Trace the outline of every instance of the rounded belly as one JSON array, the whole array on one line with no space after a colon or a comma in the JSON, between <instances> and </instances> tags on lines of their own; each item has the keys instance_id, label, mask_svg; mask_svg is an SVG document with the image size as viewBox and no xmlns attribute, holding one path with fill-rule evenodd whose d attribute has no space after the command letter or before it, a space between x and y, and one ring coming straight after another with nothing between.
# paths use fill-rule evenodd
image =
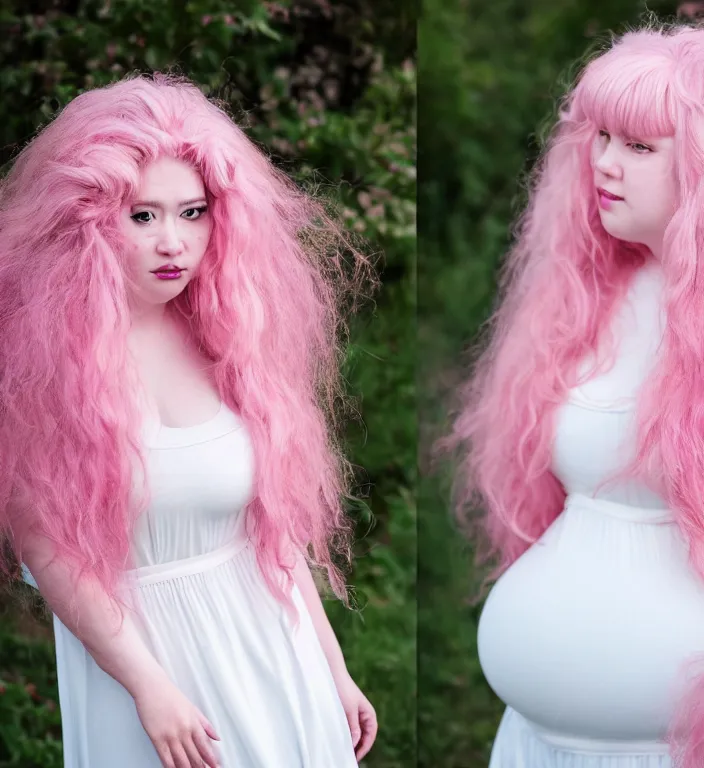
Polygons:
<instances>
[{"instance_id":1,"label":"rounded belly","mask_svg":"<svg viewBox=\"0 0 704 768\"><path fill-rule=\"evenodd\" d=\"M478 632L479 659L487 681L504 702L540 727L565 735L598 739L663 739L673 711L682 663L704 649L704 583L687 564L686 546L676 524L644 524L620 519L588 509L570 508L563 512L542 538L506 571L493 587L482 612Z\"/></svg>"}]
</instances>

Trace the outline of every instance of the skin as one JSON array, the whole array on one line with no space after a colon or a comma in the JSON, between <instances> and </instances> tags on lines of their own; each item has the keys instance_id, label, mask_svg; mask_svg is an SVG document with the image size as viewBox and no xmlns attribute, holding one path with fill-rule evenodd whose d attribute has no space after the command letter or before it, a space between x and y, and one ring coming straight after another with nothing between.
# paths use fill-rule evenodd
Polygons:
<instances>
[{"instance_id":1,"label":"skin","mask_svg":"<svg viewBox=\"0 0 704 768\"><path fill-rule=\"evenodd\" d=\"M188 344L188 327L168 310L168 302L177 296L197 273L207 248L212 230L212 221L207 209L207 194L201 176L187 163L170 158L162 158L144 169L136 200L126 201L121 211L120 226L126 249L126 272L132 325L128 344L138 363L142 377L163 409L169 410L168 397L175 388L174 382L195 375L182 392L201 403L187 403L178 388L173 417L200 423L211 415L219 395L212 384L192 373L191 369L208 361L198 359L196 352L183 353ZM211 740L220 738L210 722L173 684L162 679L156 687L151 680L137 687L133 694L141 722L167 768L201 768L203 760L209 767L217 764ZM342 652L326 614L311 572L302 554L298 553L293 576L307 607L327 661L348 721L357 760L361 760L369 751L376 737L377 721L374 709L355 683L347 670ZM186 269L179 280L159 280L150 271L171 262Z\"/></svg>"},{"instance_id":2,"label":"skin","mask_svg":"<svg viewBox=\"0 0 704 768\"><path fill-rule=\"evenodd\" d=\"M600 187L625 199L611 203L608 209L599 206L599 214L605 230L614 237L627 242L643 244L648 247L656 259L661 259L664 232L678 205L678 190L674 166L673 137L626 137L600 130L592 147L592 162L595 188Z\"/></svg>"},{"instance_id":3,"label":"skin","mask_svg":"<svg viewBox=\"0 0 704 768\"><path fill-rule=\"evenodd\" d=\"M148 333L160 330L164 321L166 303L181 293L197 273L207 248L212 228L212 220L207 207L207 194L202 179L196 170L182 161L166 157L147 166L143 172L141 185L135 200L125 202L121 210L120 225L127 253L126 272L129 283L128 293L133 326L136 332ZM173 262L186 270L178 280L160 280L150 271ZM158 205L143 204L148 201L154 202ZM181 201L193 201L184 205Z\"/></svg>"},{"instance_id":4,"label":"skin","mask_svg":"<svg viewBox=\"0 0 704 768\"><path fill-rule=\"evenodd\" d=\"M197 350L187 324L176 312L171 311L171 300L180 294L197 274L208 246L212 228L212 219L207 207L207 193L201 177L193 167L181 161L164 157L143 169L140 187L134 199L124 201L120 216L120 226L125 252L125 270L131 326L128 336L128 348L137 365L143 386L140 396L146 396L145 410L150 411L167 427L186 427L206 421L216 413L219 407L220 396L206 371L212 364ZM185 269L178 280L165 280L157 278L151 271L167 264L174 264Z\"/></svg>"}]
</instances>

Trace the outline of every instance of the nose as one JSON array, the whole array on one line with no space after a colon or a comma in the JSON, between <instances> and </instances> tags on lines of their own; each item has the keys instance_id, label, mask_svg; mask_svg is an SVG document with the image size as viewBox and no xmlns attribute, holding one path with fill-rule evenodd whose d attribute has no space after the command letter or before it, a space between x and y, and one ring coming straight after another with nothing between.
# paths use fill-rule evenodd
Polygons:
<instances>
[{"instance_id":1,"label":"nose","mask_svg":"<svg viewBox=\"0 0 704 768\"><path fill-rule=\"evenodd\" d=\"M160 233L159 243L157 248L158 252L166 254L180 254L183 250L183 243L176 223L166 217Z\"/></svg>"},{"instance_id":2,"label":"nose","mask_svg":"<svg viewBox=\"0 0 704 768\"><path fill-rule=\"evenodd\" d=\"M598 151L595 161L595 168L606 176L617 179L621 179L623 175L623 170L617 152L614 147L614 143L610 143L599 155Z\"/></svg>"}]
</instances>

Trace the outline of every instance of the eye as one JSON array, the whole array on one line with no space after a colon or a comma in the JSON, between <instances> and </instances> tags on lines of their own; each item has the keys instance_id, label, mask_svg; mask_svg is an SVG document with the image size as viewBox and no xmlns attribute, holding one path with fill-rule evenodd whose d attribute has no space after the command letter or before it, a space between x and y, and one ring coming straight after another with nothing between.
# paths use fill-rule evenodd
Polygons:
<instances>
[{"instance_id":1,"label":"eye","mask_svg":"<svg viewBox=\"0 0 704 768\"><path fill-rule=\"evenodd\" d=\"M610 138L610 136L608 132L606 130L602 129L598 132L599 137L603 137Z\"/></svg>"},{"instance_id":2,"label":"eye","mask_svg":"<svg viewBox=\"0 0 704 768\"><path fill-rule=\"evenodd\" d=\"M648 153L654 151L650 147L642 143L636 142L631 142L627 145L634 149L637 153L642 154Z\"/></svg>"},{"instance_id":3,"label":"eye","mask_svg":"<svg viewBox=\"0 0 704 768\"><path fill-rule=\"evenodd\" d=\"M191 220L195 220L199 218L208 210L208 206L200 206L202 207L188 209L181 215L188 214L194 212L198 214L197 216L186 216L187 219Z\"/></svg>"},{"instance_id":4,"label":"eye","mask_svg":"<svg viewBox=\"0 0 704 768\"><path fill-rule=\"evenodd\" d=\"M184 217L188 220L196 220L208 210L208 206L202 206L200 207L187 209L182 215ZM153 218L153 214L149 211L144 211L133 214L130 218L135 221L142 224L150 223ZM151 217L147 219L138 217Z\"/></svg>"}]
</instances>

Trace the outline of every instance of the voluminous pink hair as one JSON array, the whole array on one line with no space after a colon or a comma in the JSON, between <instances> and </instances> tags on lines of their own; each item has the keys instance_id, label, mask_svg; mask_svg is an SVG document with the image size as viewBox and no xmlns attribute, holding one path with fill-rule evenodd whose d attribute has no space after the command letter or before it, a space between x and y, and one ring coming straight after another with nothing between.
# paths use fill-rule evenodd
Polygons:
<instances>
[{"instance_id":1,"label":"voluminous pink hair","mask_svg":"<svg viewBox=\"0 0 704 768\"><path fill-rule=\"evenodd\" d=\"M353 474L338 445L337 428L346 401L339 373L347 327L343 317L375 279L368 261L354 248L325 207L279 172L219 105L183 76L157 73L153 76L136 75L77 96L21 151L0 187L0 530L20 563L26 535L33 529L52 539L56 557L76 565L77 578L95 578L120 605L121 573L134 565L129 549L136 520L149 505L149 493L136 499L131 476L137 459L145 469L136 394L139 382L126 346L130 321L125 282L125 253L118 226L120 207L138 193L141 168L164 155L180 159L198 169L206 188L213 224L212 235L198 273L172 304L188 320L196 340L211 361L221 399L241 414L252 436L256 460L255 497L245 513L262 571L273 593L291 608L291 542L326 570L335 593L346 600L342 563L350 558L350 527L341 507ZM0 564L5 576L14 576L7 556Z\"/></svg>"},{"instance_id":2,"label":"voluminous pink hair","mask_svg":"<svg viewBox=\"0 0 704 768\"><path fill-rule=\"evenodd\" d=\"M599 129L632 137L672 136L680 204L665 233L662 260L667 318L663 358L638 395L636 455L632 463L611 479L638 478L666 500L688 541L691 564L704 579L704 286L700 268L704 252L704 29L651 24L615 39L611 47L590 61L562 103L557 122L532 175L529 204L517 223L515 242L499 275L499 299L476 347L467 381L458 394L458 408L452 431L436 447L457 452L461 459L454 488L458 518L469 535L479 534L478 562L498 562L489 579L499 575L542 535L563 509L565 490L550 470L555 411L577 381L577 366L587 353L594 352L631 280L648 256L645 248L609 237L601 224L594 189L591 147ZM676 764L686 768L704 766L704 677L699 673L681 701L668 734ZM606 337L601 372L613 363L614 339Z\"/></svg>"}]
</instances>

